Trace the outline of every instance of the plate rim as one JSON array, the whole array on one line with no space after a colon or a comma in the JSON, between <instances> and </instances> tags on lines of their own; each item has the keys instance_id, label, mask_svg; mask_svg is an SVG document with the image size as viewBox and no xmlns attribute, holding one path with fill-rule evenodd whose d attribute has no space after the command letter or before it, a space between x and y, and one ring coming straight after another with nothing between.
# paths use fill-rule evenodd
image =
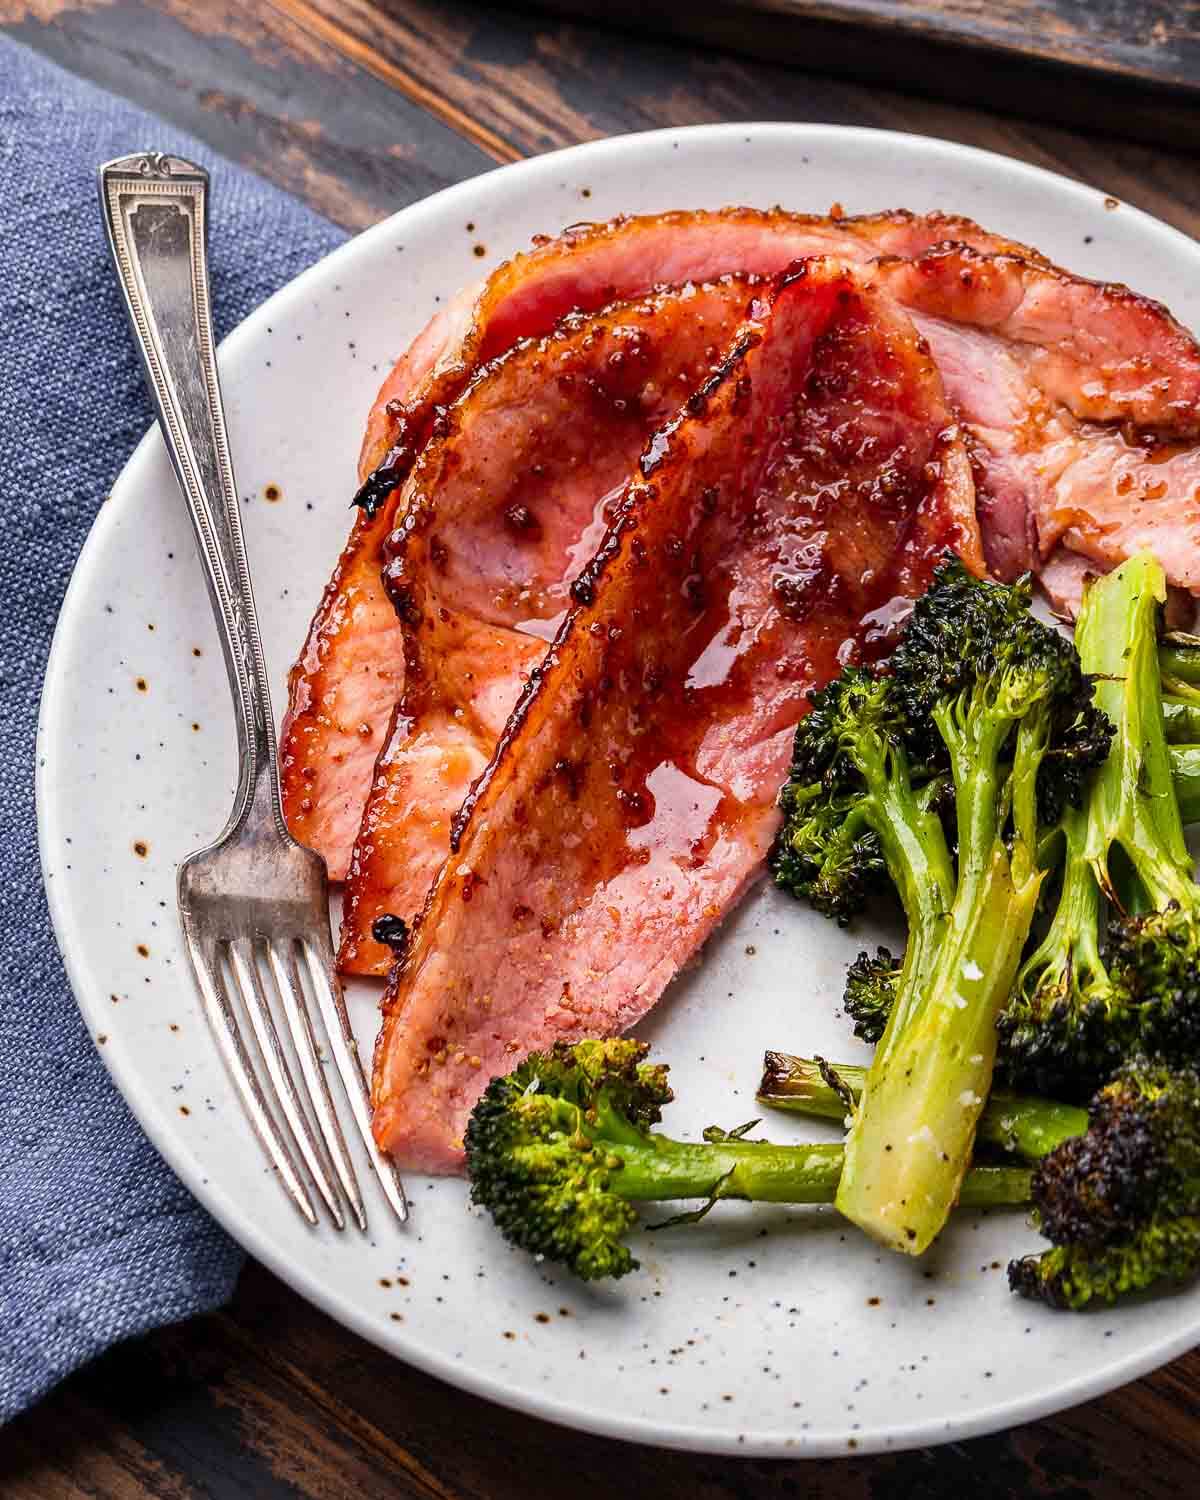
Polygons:
<instances>
[{"instance_id":1,"label":"plate rim","mask_svg":"<svg viewBox=\"0 0 1200 1500\"><path fill-rule=\"evenodd\" d=\"M233 1239L310 1303L381 1350L453 1386L508 1408L578 1431L676 1450L753 1457L859 1457L965 1440L1054 1415L1138 1379L1200 1344L1200 1321L1058 1385L1053 1393L1007 1399L959 1413L858 1431L853 1449L842 1435L812 1437L797 1431L712 1432L696 1423L595 1414L543 1391L511 1389L500 1376L480 1371L421 1345L405 1347L405 1332L382 1327L350 1296L326 1286L313 1272L276 1249L272 1238L218 1182L195 1171L183 1133L165 1128L139 1085L139 1069L112 1049L96 1047L106 1069L143 1131L182 1183ZM691 125L617 134L496 167L419 199L349 239L273 293L221 341L217 356L223 365L263 323L413 218L459 199L469 199L485 183L526 179L566 169L593 155L687 140L691 149L736 134L795 141L894 142L911 151L947 153L1093 204L1103 190L1043 167L976 146L911 132L817 122L755 121ZM101 505L76 560L59 611L44 676L36 730L35 789L40 865L55 939L71 989L94 1047L101 995L89 972L82 943L72 941L74 921L64 882L49 878L47 850L58 847L58 811L53 787L59 762L51 727L61 714L62 658L94 566L119 509L108 500ZM154 425L143 436L111 485L110 495L137 482L160 440ZM1200 256L1200 246L1183 231L1119 199L1122 212L1150 232L1173 239L1183 252Z\"/></svg>"}]
</instances>

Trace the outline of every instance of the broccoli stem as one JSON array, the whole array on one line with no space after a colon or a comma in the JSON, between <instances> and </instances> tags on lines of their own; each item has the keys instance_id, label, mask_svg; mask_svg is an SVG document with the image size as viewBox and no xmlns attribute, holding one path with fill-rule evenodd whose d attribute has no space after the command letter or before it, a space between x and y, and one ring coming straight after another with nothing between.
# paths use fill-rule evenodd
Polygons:
<instances>
[{"instance_id":1,"label":"broccoli stem","mask_svg":"<svg viewBox=\"0 0 1200 1500\"><path fill-rule=\"evenodd\" d=\"M1089 834L1086 852L1102 888L1116 901L1117 895L1109 870L1109 856L1114 843L1126 854L1151 909L1195 903L1193 863L1186 846L1179 804L1174 793L1161 698L1162 684L1156 623L1166 595L1164 570L1150 554L1138 554L1095 583L1085 595L1076 630L1076 641L1084 671L1096 677L1095 702L1121 730L1094 780L1089 799ZM1193 653L1165 646L1173 670L1182 669Z\"/></svg>"},{"instance_id":2,"label":"broccoli stem","mask_svg":"<svg viewBox=\"0 0 1200 1500\"><path fill-rule=\"evenodd\" d=\"M1163 700L1164 724L1168 743L1174 745L1194 744L1200 741L1200 688L1188 688L1189 697L1181 697L1177 691L1181 684L1164 681L1163 687L1166 695Z\"/></svg>"},{"instance_id":3,"label":"broccoli stem","mask_svg":"<svg viewBox=\"0 0 1200 1500\"><path fill-rule=\"evenodd\" d=\"M1039 1098L993 1091L980 1117L977 1129L977 1139L1034 1162L1068 1139L1085 1133L1089 1121L1086 1109ZM757 1097L763 1105L809 1117L845 1119L847 1104L839 1092L827 1080L820 1062L777 1052L767 1052L764 1059L764 1070ZM856 1102L861 1096L867 1070L863 1066L835 1063L831 1070Z\"/></svg>"},{"instance_id":4,"label":"broccoli stem","mask_svg":"<svg viewBox=\"0 0 1200 1500\"><path fill-rule=\"evenodd\" d=\"M937 939L933 968L898 983L896 1002L874 1056L846 1143L846 1161L836 1201L840 1211L879 1241L905 1253L921 1254L941 1230L958 1195L971 1153L977 1122L990 1089L997 1048L996 1018L1009 993L1036 908L1042 875L1037 866L1036 776L1045 740L1044 717L1035 711L1019 722L1011 772L1003 772L1000 761L1014 718L1000 706L975 711L952 702L935 706L932 715L950 752L958 822L959 878L949 919ZM1015 831L1011 854L1001 836L1011 811Z\"/></svg>"},{"instance_id":5,"label":"broccoli stem","mask_svg":"<svg viewBox=\"0 0 1200 1500\"><path fill-rule=\"evenodd\" d=\"M1086 812L1069 806L1064 811L1060 823L1064 838L1062 887L1053 919L1046 935L1021 966L1014 985L1018 995L1049 981L1064 992L1072 978L1081 991L1094 981L1108 979L1100 951L1103 896L1086 853L1088 821Z\"/></svg>"},{"instance_id":6,"label":"broccoli stem","mask_svg":"<svg viewBox=\"0 0 1200 1500\"><path fill-rule=\"evenodd\" d=\"M629 1201L667 1201L683 1199L732 1199L795 1204L833 1203L843 1168L844 1148L835 1144L787 1145L739 1140L709 1143L682 1143L656 1132L639 1140L610 1140L606 1132L596 1141L599 1148L609 1152L613 1165L609 1189ZM969 1207L1023 1203L1029 1201L1030 1173L1023 1168L975 1168L966 1177L960 1202Z\"/></svg>"},{"instance_id":7,"label":"broccoli stem","mask_svg":"<svg viewBox=\"0 0 1200 1500\"><path fill-rule=\"evenodd\" d=\"M1159 644L1158 653L1161 674L1165 678L1172 678L1188 684L1200 684L1200 637L1181 633L1171 633Z\"/></svg>"},{"instance_id":8,"label":"broccoli stem","mask_svg":"<svg viewBox=\"0 0 1200 1500\"><path fill-rule=\"evenodd\" d=\"M1172 744L1168 748L1173 784L1182 822L1187 826L1200 822L1200 744L1186 744Z\"/></svg>"}]
</instances>

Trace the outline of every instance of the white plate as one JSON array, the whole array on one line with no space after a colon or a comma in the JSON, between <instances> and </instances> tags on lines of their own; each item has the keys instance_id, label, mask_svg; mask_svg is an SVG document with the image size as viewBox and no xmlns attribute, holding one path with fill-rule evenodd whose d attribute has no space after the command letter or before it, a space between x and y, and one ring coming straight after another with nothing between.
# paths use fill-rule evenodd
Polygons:
<instances>
[{"instance_id":1,"label":"white plate","mask_svg":"<svg viewBox=\"0 0 1200 1500\"><path fill-rule=\"evenodd\" d=\"M506 1247L485 1219L469 1214L462 1182L413 1180L411 1226L398 1229L372 1188L369 1235L307 1229L269 1174L226 1082L189 981L175 920L175 864L222 826L234 788L233 734L226 685L183 507L156 431L140 445L96 521L63 605L42 703L38 789L43 859L55 928L86 1023L142 1125L185 1183L247 1249L334 1317L398 1356L465 1388L541 1416L610 1435L703 1450L769 1455L862 1452L956 1439L1045 1415L1138 1376L1200 1341L1200 1289L1086 1317L1057 1314L1011 1298L1002 1267L1039 1241L1020 1212L960 1217L924 1263L882 1254L826 1211L722 1209L699 1227L641 1239L642 1271L613 1286L590 1290ZM1089 275L1127 280L1200 325L1200 249L1179 233L1093 190L1000 157L917 137L821 126L713 126L607 140L506 168L439 193L357 238L282 291L226 340L220 359L275 700L345 533L361 428L381 375L442 299L531 236L583 218L735 202L823 212L836 199L849 213L903 206L964 212ZM665 1123L678 1134L747 1118L764 1045L846 1057L860 1052L836 1012L843 966L861 942L771 891L759 889L661 1004L644 1032L672 1065L680 1099ZM359 982L350 997L364 1047L373 1041L375 988ZM800 1139L803 1129L772 1118L771 1133Z\"/></svg>"}]
</instances>

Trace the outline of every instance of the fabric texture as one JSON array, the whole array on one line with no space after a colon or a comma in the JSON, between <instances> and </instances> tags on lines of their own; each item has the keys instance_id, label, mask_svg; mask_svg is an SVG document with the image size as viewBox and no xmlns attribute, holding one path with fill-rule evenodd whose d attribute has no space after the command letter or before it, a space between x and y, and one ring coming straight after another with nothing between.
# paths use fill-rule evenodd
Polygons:
<instances>
[{"instance_id":1,"label":"fabric texture","mask_svg":"<svg viewBox=\"0 0 1200 1500\"><path fill-rule=\"evenodd\" d=\"M118 1340L219 1305L231 1294L241 1260L240 1250L191 1198L144 1136L116 1091L76 1009L53 938L40 877L34 803L35 724L49 645L67 580L99 504L153 417L118 296L98 210L94 173L99 162L150 146L200 161L215 173L210 253L217 332L223 335L261 301L345 238L343 233L290 198L132 106L69 75L14 42L0 40L0 598L0 843L7 863L0 887L0 1422L24 1408L74 1368Z\"/></svg>"}]
</instances>

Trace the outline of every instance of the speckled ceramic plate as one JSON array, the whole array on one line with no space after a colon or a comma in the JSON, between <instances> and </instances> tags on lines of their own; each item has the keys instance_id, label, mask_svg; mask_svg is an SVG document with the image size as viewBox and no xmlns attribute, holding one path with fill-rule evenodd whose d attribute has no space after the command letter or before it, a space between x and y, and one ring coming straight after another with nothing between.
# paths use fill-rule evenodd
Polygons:
<instances>
[{"instance_id":1,"label":"speckled ceramic plate","mask_svg":"<svg viewBox=\"0 0 1200 1500\"><path fill-rule=\"evenodd\" d=\"M273 1180L234 1100L192 992L175 919L175 864L221 828L234 788L234 738L224 676L184 510L156 432L135 453L94 525L62 610L42 706L39 791L44 866L56 930L85 1019L139 1120L182 1179L249 1250L339 1320L399 1356L470 1390L565 1424L678 1447L767 1455L835 1454L952 1440L1040 1416L1130 1380L1200 1341L1200 1289L1112 1312L1066 1317L1011 1299L1002 1267L1038 1240L1020 1212L958 1216L937 1250L919 1263L880 1253L826 1210L780 1211L727 1206L697 1227L639 1242L644 1269L615 1286L587 1289L509 1249L467 1205L462 1182L414 1180L411 1225L400 1229L372 1196L369 1234L307 1228ZM343 539L362 424L382 374L441 299L531 237L582 218L734 202L820 211L837 199L849 213L903 206L964 212L1089 275L1128 280L1200 326L1200 248L1178 233L1096 191L999 157L916 137L831 127L763 125L656 133L597 143L494 172L413 206L350 243L285 289L227 340L221 354L231 433L277 709L283 702L285 673ZM848 934L761 888L666 996L644 1031L672 1066L680 1099L666 1122L678 1134L747 1118L764 1045L847 1056L858 1051L835 1012L844 962L871 933ZM358 982L349 997L364 1047L374 1038L376 988ZM772 1119L773 1133L799 1139L801 1128Z\"/></svg>"}]
</instances>

